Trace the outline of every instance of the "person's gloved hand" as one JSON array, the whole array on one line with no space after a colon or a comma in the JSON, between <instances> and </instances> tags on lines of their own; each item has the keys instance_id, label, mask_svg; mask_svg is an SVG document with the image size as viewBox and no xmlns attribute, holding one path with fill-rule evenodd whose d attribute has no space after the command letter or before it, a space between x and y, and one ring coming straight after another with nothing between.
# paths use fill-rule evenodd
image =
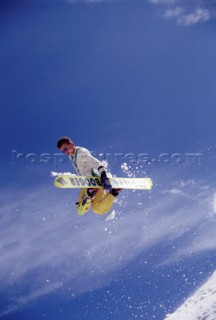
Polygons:
<instances>
[{"instance_id":1,"label":"person's gloved hand","mask_svg":"<svg viewBox=\"0 0 216 320\"><path fill-rule=\"evenodd\" d=\"M104 190L106 190L110 191L112 188L112 186L110 180L107 176L107 175L105 170L101 172L101 183Z\"/></svg>"}]
</instances>

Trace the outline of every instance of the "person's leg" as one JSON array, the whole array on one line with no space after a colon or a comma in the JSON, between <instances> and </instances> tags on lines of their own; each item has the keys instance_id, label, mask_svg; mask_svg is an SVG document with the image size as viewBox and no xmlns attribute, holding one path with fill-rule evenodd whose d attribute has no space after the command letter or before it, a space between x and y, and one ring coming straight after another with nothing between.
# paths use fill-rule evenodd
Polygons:
<instances>
[{"instance_id":1,"label":"person's leg","mask_svg":"<svg viewBox=\"0 0 216 320\"><path fill-rule=\"evenodd\" d=\"M113 201L117 198L109 192L107 194L103 189L99 189L95 197L92 201L92 208L95 213L99 214L103 214L107 213L112 207L113 203Z\"/></svg>"}]
</instances>

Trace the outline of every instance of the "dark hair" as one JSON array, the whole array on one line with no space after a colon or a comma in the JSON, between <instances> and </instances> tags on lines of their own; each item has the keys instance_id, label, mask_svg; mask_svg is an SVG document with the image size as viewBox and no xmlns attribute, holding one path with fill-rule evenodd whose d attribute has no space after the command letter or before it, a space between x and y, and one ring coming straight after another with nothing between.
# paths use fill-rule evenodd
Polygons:
<instances>
[{"instance_id":1,"label":"dark hair","mask_svg":"<svg viewBox=\"0 0 216 320\"><path fill-rule=\"evenodd\" d=\"M61 149L61 147L64 143L69 144L73 144L72 140L68 137L66 136L62 137L62 138L58 140L57 145L58 150L60 147Z\"/></svg>"}]
</instances>

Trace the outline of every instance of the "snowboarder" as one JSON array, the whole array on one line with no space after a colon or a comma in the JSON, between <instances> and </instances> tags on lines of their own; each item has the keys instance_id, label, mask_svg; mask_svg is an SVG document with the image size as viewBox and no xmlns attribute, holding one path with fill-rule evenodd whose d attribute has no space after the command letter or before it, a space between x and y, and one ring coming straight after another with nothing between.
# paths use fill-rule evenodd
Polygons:
<instances>
[{"instance_id":1,"label":"snowboarder","mask_svg":"<svg viewBox=\"0 0 216 320\"><path fill-rule=\"evenodd\" d=\"M107 175L107 171L101 162L97 159L91 155L90 151L85 148L76 146L74 144L69 137L66 136L57 141L57 148L61 150L63 153L68 155L73 164L76 171L78 175L87 176L97 175L101 177L102 189L97 189L93 188L89 189L81 189L78 200L76 203L77 207L77 211L79 215L82 215L88 211L91 205L94 212L98 214L104 214L108 212L111 208L116 197L121 189L112 188L111 182Z\"/></svg>"}]
</instances>

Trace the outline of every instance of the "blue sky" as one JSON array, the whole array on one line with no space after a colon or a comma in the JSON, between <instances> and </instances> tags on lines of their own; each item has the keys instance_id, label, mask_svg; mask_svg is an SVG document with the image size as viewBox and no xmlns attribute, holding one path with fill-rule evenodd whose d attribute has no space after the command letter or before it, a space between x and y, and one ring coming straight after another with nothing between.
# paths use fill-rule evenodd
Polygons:
<instances>
[{"instance_id":1,"label":"blue sky","mask_svg":"<svg viewBox=\"0 0 216 320\"><path fill-rule=\"evenodd\" d=\"M92 319L164 319L167 314L174 310L215 271L215 227L216 205L215 164L216 75L215 8L214 1L190 1L153 0L149 1L55 1L51 2L33 1L2 2L0 12L1 80L1 127L1 212L0 319ZM53 187L53 180L50 176L51 171L73 171L67 159L58 165L53 160L53 154L57 153L56 140L63 135L69 135L77 145L84 146L98 154L102 153L111 154L112 160L109 165L111 172L119 176L125 176L129 173L121 169L121 164L126 161L133 176L151 176L155 185L151 193L124 191L115 205L116 218L110 221L91 212L81 218L75 213L76 191L58 190ZM129 156L113 161L115 153L138 155L145 152L156 159L163 153L176 154L201 153L200 163L185 161L179 165L175 161L155 163L131 162ZM52 154L51 163L45 164L40 161L43 153ZM24 154L23 158L12 160L12 149ZM36 154L37 162L32 163L25 157L31 153Z\"/></svg>"}]
</instances>

